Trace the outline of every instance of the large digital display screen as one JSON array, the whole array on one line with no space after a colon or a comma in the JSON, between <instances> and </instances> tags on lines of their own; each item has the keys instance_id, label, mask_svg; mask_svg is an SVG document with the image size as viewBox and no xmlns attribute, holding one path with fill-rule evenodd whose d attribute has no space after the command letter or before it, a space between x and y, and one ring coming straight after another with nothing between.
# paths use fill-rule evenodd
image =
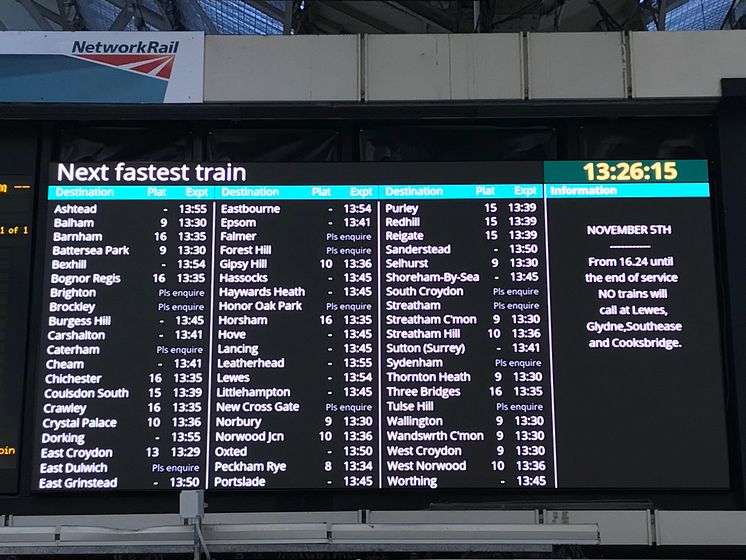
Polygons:
<instances>
[{"instance_id":1,"label":"large digital display screen","mask_svg":"<svg viewBox=\"0 0 746 560\"><path fill-rule=\"evenodd\" d=\"M726 488L729 483L725 431L722 358L707 162L685 161L487 163L269 164L111 162L103 164L55 163L46 195L41 197L43 272L35 413L33 487L40 491L209 489L219 491L291 489Z\"/></svg>"}]
</instances>

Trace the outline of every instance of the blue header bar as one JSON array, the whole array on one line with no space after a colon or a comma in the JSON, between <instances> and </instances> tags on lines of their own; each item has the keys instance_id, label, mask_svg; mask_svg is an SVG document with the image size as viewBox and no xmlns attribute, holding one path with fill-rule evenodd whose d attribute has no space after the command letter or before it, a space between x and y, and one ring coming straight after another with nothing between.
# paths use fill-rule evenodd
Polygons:
<instances>
[{"instance_id":1,"label":"blue header bar","mask_svg":"<svg viewBox=\"0 0 746 560\"><path fill-rule=\"evenodd\" d=\"M212 200L213 192L213 187L194 186L194 187L184 186L129 186L48 186L48 200L76 200L81 199L92 200Z\"/></svg>"},{"instance_id":2,"label":"blue header bar","mask_svg":"<svg viewBox=\"0 0 746 560\"><path fill-rule=\"evenodd\" d=\"M709 184L704 182L696 183L601 183L597 184L587 183L547 184L546 198L573 198L676 198L699 197L710 197Z\"/></svg>"},{"instance_id":3,"label":"blue header bar","mask_svg":"<svg viewBox=\"0 0 746 560\"><path fill-rule=\"evenodd\" d=\"M132 185L110 186L49 186L48 191L48 200L266 200L400 200L417 199L421 200L476 199L542 199L546 186L546 197L553 199L596 198L667 198L710 197L709 183L703 182L693 183L594 183L540 184L507 184L359 185L262 185L240 186L140 186Z\"/></svg>"},{"instance_id":4,"label":"blue header bar","mask_svg":"<svg viewBox=\"0 0 746 560\"><path fill-rule=\"evenodd\" d=\"M543 198L543 188L541 184L454 184L448 185L262 185L240 186L142 186L131 185L111 186L49 186L48 191L48 200L269 200L359 200L434 199L494 199Z\"/></svg>"}]
</instances>

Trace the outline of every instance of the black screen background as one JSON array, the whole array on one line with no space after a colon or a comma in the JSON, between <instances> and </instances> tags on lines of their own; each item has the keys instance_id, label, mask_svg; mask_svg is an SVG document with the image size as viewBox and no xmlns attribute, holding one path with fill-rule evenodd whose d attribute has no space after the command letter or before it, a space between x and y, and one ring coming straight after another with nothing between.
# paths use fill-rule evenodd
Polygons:
<instances>
[{"instance_id":1,"label":"black screen background","mask_svg":"<svg viewBox=\"0 0 746 560\"><path fill-rule=\"evenodd\" d=\"M663 103L656 108L654 117L646 107L616 108L607 104L589 108L581 105L514 108L371 107L369 111L333 108L299 109L245 108L240 111L216 108L191 114L184 128L189 130L191 146L174 157L174 161L207 160L210 130L233 130L249 139L242 148L246 161L264 159L263 128L290 137L303 135L305 130L337 130L340 144L326 161L359 161L377 156L363 153L358 136L362 130L388 129L393 125L410 130L414 138L429 138L432 126L453 127L466 131L480 124L513 129L516 151L505 158L496 153L494 159L568 159L697 157L710 159L713 212L725 368L728 439L731 449L740 449L739 420L732 396L741 386L731 354L732 321L738 323L739 309L730 309L725 296L734 277L724 255L725 228L730 236L741 228L739 218L724 220L720 189L740 188L739 173L730 172L730 182L720 184L721 168L739 169L740 161L719 161L719 121L705 115L712 109L691 103L669 108ZM276 492L252 495L250 504L244 495L211 496L211 511L342 509L363 507L380 508L513 508L592 504L596 507L644 507L729 509L743 504L742 470L735 454L731 454L732 491L601 489L528 493L520 491L364 492ZM113 127L134 131L124 147L120 133L98 134L104 144L126 152L130 160L151 161L157 158L150 144L130 141L143 135L160 136L162 131L176 127L174 111L134 107L113 113L110 108L88 107L68 114L69 121L54 122L61 117L58 110L19 111L21 119L45 119L37 170L41 184L45 184L49 161L58 161L79 128L97 131ZM31 495L30 468L21 469L19 496L0 497L0 504L7 513L168 512L178 509L178 495L119 493L104 501L100 495ZM443 161L446 152L450 161L473 161L473 146L455 141L445 134L440 143L419 151L414 143L399 159L407 161ZM520 146L528 137L521 131L538 126L553 129L552 141L541 148L541 158L521 152ZM35 367L31 359L27 365L24 413L24 440L31 437ZM38 355L33 335L38 332L39 302L34 300L31 308L29 356ZM34 269L41 265L43 238L35 237ZM79 161L99 161L102 156L82 152L75 158ZM388 136L386 143L394 148L408 141L398 136ZM23 447L23 465L31 465L30 444ZM307 160L302 150L292 155L291 161ZM35 221L44 222L46 212L40 212ZM723 150L723 157L732 157L732 151ZM728 245L741 246L740 239ZM66 140L62 131L71 131ZM670 146L680 147L671 153Z\"/></svg>"},{"instance_id":2,"label":"black screen background","mask_svg":"<svg viewBox=\"0 0 746 560\"><path fill-rule=\"evenodd\" d=\"M559 488L727 488L729 483L724 419L721 404L723 395L710 208L708 199L680 199L548 200L549 252L552 299L552 331L554 351ZM602 242L585 235L586 224L671 223L677 235L657 238L656 254L674 254L681 283L670 286L672 295L666 302L672 315L668 320L684 323L683 350L674 352L605 350L600 352L586 349L586 320L600 320L595 292L599 286L583 283L587 255L604 256ZM384 164L249 164L251 184L365 184L485 181L527 183L538 181L538 164L518 163L421 164L404 162ZM314 255L307 234L298 239L295 231L275 231L276 238L303 255ZM440 242L459 238L463 226L454 220L453 232L444 226ZM291 344L307 344L314 340L315 329L289 338ZM118 364L126 363L129 341L120 339ZM126 217L121 229L139 226L131 215ZM141 411L143 396L134 395L134 403ZM138 203L124 202L122 208L134 209ZM295 447L300 455L312 457L301 447ZM624 243L645 242L630 236ZM655 300L628 302L653 305ZM133 328L137 321L131 320L124 329ZM302 228L302 212L295 221ZM299 260L297 267L311 266Z\"/></svg>"}]
</instances>

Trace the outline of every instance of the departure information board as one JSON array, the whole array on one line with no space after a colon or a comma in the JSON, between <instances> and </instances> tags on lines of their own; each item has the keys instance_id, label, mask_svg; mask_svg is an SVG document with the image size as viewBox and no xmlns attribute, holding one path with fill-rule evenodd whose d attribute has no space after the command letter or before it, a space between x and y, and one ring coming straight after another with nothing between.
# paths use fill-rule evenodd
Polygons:
<instances>
[{"instance_id":1,"label":"departure information board","mask_svg":"<svg viewBox=\"0 0 746 560\"><path fill-rule=\"evenodd\" d=\"M728 481L718 309L707 167L704 161L362 164L59 163L52 166L47 198L41 201L46 230L38 245L44 253L41 331L38 353L34 486L38 491L206 489L214 490L649 487L727 487Z\"/></svg>"}]
</instances>

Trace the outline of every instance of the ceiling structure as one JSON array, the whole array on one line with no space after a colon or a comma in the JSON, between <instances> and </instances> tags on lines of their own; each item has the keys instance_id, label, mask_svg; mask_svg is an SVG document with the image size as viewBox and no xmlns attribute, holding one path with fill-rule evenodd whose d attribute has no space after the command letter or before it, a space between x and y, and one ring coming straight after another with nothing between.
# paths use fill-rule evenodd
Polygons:
<instances>
[{"instance_id":1,"label":"ceiling structure","mask_svg":"<svg viewBox=\"0 0 746 560\"><path fill-rule=\"evenodd\" d=\"M329 0L3 0L0 10L0 29L73 30L196 30L211 34L337 34L360 33L453 33L539 31L586 31L720 29L726 21L736 20L735 9L741 2L730 0L412 0L405 1Z\"/></svg>"}]
</instances>

